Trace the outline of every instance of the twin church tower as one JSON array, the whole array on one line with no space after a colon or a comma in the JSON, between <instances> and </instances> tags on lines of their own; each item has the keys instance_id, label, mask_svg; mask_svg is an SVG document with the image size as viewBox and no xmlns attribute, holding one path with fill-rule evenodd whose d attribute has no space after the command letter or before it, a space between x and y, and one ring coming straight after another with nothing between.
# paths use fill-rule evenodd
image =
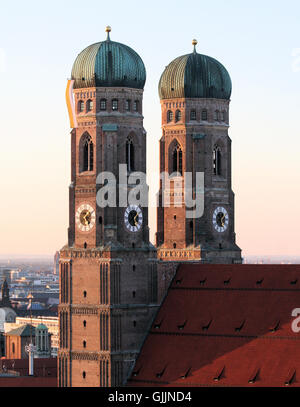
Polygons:
<instances>
[{"instance_id":1,"label":"twin church tower","mask_svg":"<svg viewBox=\"0 0 300 407\"><path fill-rule=\"evenodd\" d=\"M71 124L71 183L69 189L69 217L68 244L60 250L60 299L59 310L60 344L58 356L58 385L62 387L77 386L120 386L125 384L161 303L161 284L166 266L175 268L181 262L189 261L211 263L241 263L241 251L235 243L234 220L234 195L231 188L231 141L228 135L231 80L225 68L213 58L197 53L195 39L193 52L175 59L167 66L160 79L159 88L162 116L162 136L160 140L160 172L169 174L168 182L160 181L157 214L156 247L149 242L148 209L146 203L132 202L130 198L142 182L138 173L146 174L146 132L143 126L143 90L146 78L146 71L142 60L136 52L129 47L110 39L110 28L107 26L107 40L89 46L78 55L74 63L66 94ZM201 199L203 208L199 216L190 214L192 209L184 203L185 173L190 174L189 192L194 200ZM138 201L147 196L147 185L143 185L136 197ZM103 204L112 195L107 185L113 185L112 204Z\"/></svg>"}]
</instances>

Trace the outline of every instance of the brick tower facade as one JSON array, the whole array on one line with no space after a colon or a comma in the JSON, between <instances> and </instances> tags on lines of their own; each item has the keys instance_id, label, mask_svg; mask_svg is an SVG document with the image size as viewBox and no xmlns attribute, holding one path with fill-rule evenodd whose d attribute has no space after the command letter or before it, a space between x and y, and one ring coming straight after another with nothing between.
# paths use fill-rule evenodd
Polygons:
<instances>
[{"instance_id":1,"label":"brick tower facade","mask_svg":"<svg viewBox=\"0 0 300 407\"><path fill-rule=\"evenodd\" d=\"M231 186L231 141L228 134L229 122L229 99L231 91L231 81L228 73L220 63L212 58L196 53L196 41L194 41L194 52L175 59L166 68L160 80L159 89L161 102L162 122L162 136L160 140L160 172L167 172L170 176L170 185L164 184L160 180L159 203L157 214L157 239L158 255L161 260L178 261L193 260L216 263L241 263L241 251L235 242L234 217L234 196ZM204 211L202 216L189 217L184 199L181 205L179 198L184 197L184 172L191 173L191 198L201 197L201 192L204 199ZM163 200L169 195L170 206L163 205ZM196 184L196 173L200 173L198 180Z\"/></svg>"},{"instance_id":2,"label":"brick tower facade","mask_svg":"<svg viewBox=\"0 0 300 407\"><path fill-rule=\"evenodd\" d=\"M124 385L130 373L158 306L157 301L157 267L156 250L149 241L148 208L141 205L120 204L120 194L125 191L126 198L136 185L135 171L146 172L146 133L143 127L143 88L145 81L145 70L142 60L131 48L110 40L108 27L107 40L90 46L79 54L73 66L72 75L73 99L76 113L72 120L77 122L71 132L71 184L69 188L69 219L68 244L60 250L60 302L59 306L60 346L58 357L58 386L74 386L108 387ZM108 178L99 179L98 175L105 172L115 179L116 205L104 207L103 203L108 194L103 192ZM119 173L119 164L124 164L123 170Z\"/></svg>"}]
</instances>

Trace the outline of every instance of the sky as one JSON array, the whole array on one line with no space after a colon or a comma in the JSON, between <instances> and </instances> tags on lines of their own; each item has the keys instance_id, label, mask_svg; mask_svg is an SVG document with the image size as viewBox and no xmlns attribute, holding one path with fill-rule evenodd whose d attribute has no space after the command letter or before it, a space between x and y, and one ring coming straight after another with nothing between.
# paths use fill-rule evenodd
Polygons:
<instances>
[{"instance_id":1,"label":"sky","mask_svg":"<svg viewBox=\"0 0 300 407\"><path fill-rule=\"evenodd\" d=\"M158 170L158 141L161 136L160 105L157 88L160 76L165 68L175 57L192 52L192 38L198 39L197 51L218 59L230 73L233 85L230 109L230 124L229 135L232 140L232 178L235 195L235 221L237 242L245 255L299 255L300 211L300 96L300 2L292 0L281 1L269 0L248 2L239 0L185 1L172 0L144 2L135 0L128 2L117 0L113 2L89 0L15 1L0 1L0 139L0 255L52 255L67 242L68 204L68 188L70 181L70 130L65 98L65 88L75 59L79 52L92 43L106 40L106 25L112 26L111 39L125 44L137 51L145 63L147 74L144 96L144 126L147 132L148 179L152 203L158 188L158 180L153 174ZM152 241L155 233L155 210L150 208L150 224Z\"/></svg>"}]
</instances>

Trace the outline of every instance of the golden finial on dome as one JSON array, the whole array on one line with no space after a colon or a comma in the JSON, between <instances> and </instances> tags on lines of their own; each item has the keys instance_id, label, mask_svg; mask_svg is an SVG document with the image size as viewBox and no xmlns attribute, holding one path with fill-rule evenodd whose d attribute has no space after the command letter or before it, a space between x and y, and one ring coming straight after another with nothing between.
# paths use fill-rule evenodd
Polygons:
<instances>
[{"instance_id":1,"label":"golden finial on dome","mask_svg":"<svg viewBox=\"0 0 300 407\"><path fill-rule=\"evenodd\" d=\"M192 40L192 44L194 47L194 53L196 53L196 46L198 42L196 39L194 39Z\"/></svg>"},{"instance_id":2,"label":"golden finial on dome","mask_svg":"<svg viewBox=\"0 0 300 407\"><path fill-rule=\"evenodd\" d=\"M111 27L110 26L106 26L105 32L106 30L107 34L107 40L111 40L110 39L109 33L111 32Z\"/></svg>"}]
</instances>

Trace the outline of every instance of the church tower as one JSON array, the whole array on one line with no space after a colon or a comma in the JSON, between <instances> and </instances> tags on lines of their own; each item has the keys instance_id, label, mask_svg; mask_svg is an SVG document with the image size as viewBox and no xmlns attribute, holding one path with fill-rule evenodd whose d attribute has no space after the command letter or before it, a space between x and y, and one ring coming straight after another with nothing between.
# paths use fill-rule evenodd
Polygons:
<instances>
[{"instance_id":1,"label":"church tower","mask_svg":"<svg viewBox=\"0 0 300 407\"><path fill-rule=\"evenodd\" d=\"M231 80L227 71L221 63L210 57L197 53L196 49L197 41L193 40L194 49L192 53L178 57L165 68L159 83L159 94L161 102L162 122L162 136L160 140L160 173L165 172L169 174L169 183L160 182L159 205L157 212L157 245L159 258L168 261L177 261L194 260L215 263L241 263L241 251L235 242L234 215L234 196L231 186L231 141L228 135L229 121L229 107L231 91ZM202 201L203 212L191 214L191 203L184 199L184 187L192 199ZM190 174L190 184L185 177L185 173ZM167 196L169 200L169 205L165 204Z\"/></svg>"},{"instance_id":2,"label":"church tower","mask_svg":"<svg viewBox=\"0 0 300 407\"><path fill-rule=\"evenodd\" d=\"M8 283L7 283L6 279L5 279L1 287L1 295L2 293L1 300L1 307L7 307L11 308L12 306L10 299Z\"/></svg>"},{"instance_id":3,"label":"church tower","mask_svg":"<svg viewBox=\"0 0 300 407\"><path fill-rule=\"evenodd\" d=\"M78 55L74 63L66 94L71 124L71 183L69 189L69 217L68 244L60 250L60 299L59 310L60 344L58 355L58 385L62 387L71 386L109 387L123 385L130 373L157 308L157 267L156 250L149 240L147 197L148 190L137 172L146 173L146 133L143 126L143 90L146 78L145 68L142 60L133 49L110 39L110 27L106 27L107 39L89 46ZM132 195L138 200L147 198L145 203L132 202ZM141 184L145 188L137 194L133 193Z\"/></svg>"}]
</instances>

